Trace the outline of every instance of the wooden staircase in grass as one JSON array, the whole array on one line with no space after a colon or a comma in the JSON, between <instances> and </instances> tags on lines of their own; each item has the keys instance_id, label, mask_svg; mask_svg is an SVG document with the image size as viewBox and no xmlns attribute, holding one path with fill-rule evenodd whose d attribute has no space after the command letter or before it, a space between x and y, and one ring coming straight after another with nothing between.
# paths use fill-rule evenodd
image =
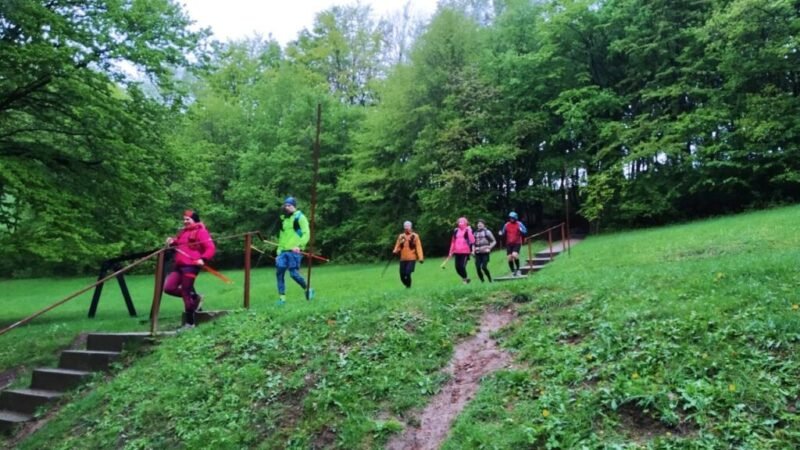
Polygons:
<instances>
[{"instance_id":1,"label":"wooden staircase in grass","mask_svg":"<svg viewBox=\"0 0 800 450\"><path fill-rule=\"evenodd\" d=\"M124 347L129 346L134 343L141 343L150 338L150 333L92 333L87 336L86 350L62 350L57 368L38 368L33 371L30 387L22 389L8 389L0 392L0 430L7 432L13 431L16 426L34 420L36 412L63 396L65 392L74 388L86 381L95 372L101 372L109 370L112 362L118 359Z\"/></svg>"},{"instance_id":2,"label":"wooden staircase in grass","mask_svg":"<svg viewBox=\"0 0 800 450\"><path fill-rule=\"evenodd\" d=\"M138 345L145 345L153 342L152 335L148 332L131 332L127 333L92 333L87 335L86 350L65 350L61 352L57 368L38 368L33 371L31 383L28 388L16 389L7 389L0 392L0 431L7 434L11 433L22 424L36 420L36 414L41 411L48 405L57 401L68 391L87 381L93 374L110 370L112 363L120 358L122 351ZM228 311L204 311L196 313L195 319L198 324L208 322L224 315ZM157 336L171 336L176 332L162 332Z\"/></svg>"},{"instance_id":3,"label":"wooden staircase in grass","mask_svg":"<svg viewBox=\"0 0 800 450\"><path fill-rule=\"evenodd\" d=\"M552 250L549 248L539 252L528 258L526 264L520 266L521 276L515 276L512 274L494 278L493 280L499 282L527 279L528 275L536 272L542 269L556 257L569 248L581 242L581 238L570 238L566 247L563 241L553 242Z\"/></svg>"}]
</instances>

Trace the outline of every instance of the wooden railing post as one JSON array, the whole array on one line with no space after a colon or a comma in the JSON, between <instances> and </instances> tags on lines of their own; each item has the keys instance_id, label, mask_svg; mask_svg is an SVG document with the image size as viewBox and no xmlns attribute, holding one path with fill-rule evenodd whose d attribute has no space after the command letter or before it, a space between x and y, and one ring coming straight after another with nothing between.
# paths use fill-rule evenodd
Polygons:
<instances>
[{"instance_id":1,"label":"wooden railing post","mask_svg":"<svg viewBox=\"0 0 800 450\"><path fill-rule=\"evenodd\" d=\"M157 331L157 325L163 288L163 273L165 257L163 250L158 256L155 273L153 302L151 308L151 321L150 334L155 335Z\"/></svg>"},{"instance_id":2,"label":"wooden railing post","mask_svg":"<svg viewBox=\"0 0 800 450\"><path fill-rule=\"evenodd\" d=\"M552 262L553 258L553 254L552 235L552 226L549 230L548 228L548 241L550 252L550 259Z\"/></svg>"},{"instance_id":3,"label":"wooden railing post","mask_svg":"<svg viewBox=\"0 0 800 450\"><path fill-rule=\"evenodd\" d=\"M245 235L244 265L244 303L243 305L245 309L249 309L250 305L250 294L251 272L251 258L252 238L252 234L249 233Z\"/></svg>"}]
</instances>

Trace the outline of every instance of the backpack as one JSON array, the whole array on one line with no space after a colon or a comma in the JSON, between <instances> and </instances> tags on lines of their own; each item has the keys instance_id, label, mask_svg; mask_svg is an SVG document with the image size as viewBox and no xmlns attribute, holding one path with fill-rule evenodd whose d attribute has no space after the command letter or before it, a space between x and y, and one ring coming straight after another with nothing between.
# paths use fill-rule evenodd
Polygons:
<instances>
[{"instance_id":1,"label":"backpack","mask_svg":"<svg viewBox=\"0 0 800 450\"><path fill-rule=\"evenodd\" d=\"M293 228L296 234L301 238L303 234L302 229L299 223L300 219L303 215L301 211L297 211L293 214L294 218L293 223ZM282 231L283 221L284 219L280 218L278 220L278 229Z\"/></svg>"},{"instance_id":2,"label":"backpack","mask_svg":"<svg viewBox=\"0 0 800 450\"><path fill-rule=\"evenodd\" d=\"M468 230L472 231L470 227L466 227L463 237L469 247L473 244L470 243L467 231ZM452 240L453 239L457 238L458 228L455 228L453 232ZM473 233L473 238L474 236L474 231Z\"/></svg>"},{"instance_id":3,"label":"backpack","mask_svg":"<svg viewBox=\"0 0 800 450\"><path fill-rule=\"evenodd\" d=\"M406 240L404 235L401 236L401 240L400 245L401 249L407 242L410 250L416 250L416 240L415 238L416 236L413 232L408 240Z\"/></svg>"}]
</instances>

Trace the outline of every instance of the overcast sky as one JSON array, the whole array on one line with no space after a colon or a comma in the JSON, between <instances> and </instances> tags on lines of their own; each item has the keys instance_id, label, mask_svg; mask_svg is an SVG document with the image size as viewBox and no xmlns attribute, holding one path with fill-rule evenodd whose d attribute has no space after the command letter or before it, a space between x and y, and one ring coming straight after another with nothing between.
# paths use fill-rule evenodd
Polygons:
<instances>
[{"instance_id":1,"label":"overcast sky","mask_svg":"<svg viewBox=\"0 0 800 450\"><path fill-rule=\"evenodd\" d=\"M302 29L311 27L316 13L326 10L335 5L354 5L356 0L178 0L199 27L210 27L216 39L227 40L251 37L257 32L266 38L271 35L284 46L288 41L295 39ZM411 15L427 18L436 10L436 0L361 0L362 5L371 5L375 19L400 11L408 1L411 6Z\"/></svg>"}]
</instances>

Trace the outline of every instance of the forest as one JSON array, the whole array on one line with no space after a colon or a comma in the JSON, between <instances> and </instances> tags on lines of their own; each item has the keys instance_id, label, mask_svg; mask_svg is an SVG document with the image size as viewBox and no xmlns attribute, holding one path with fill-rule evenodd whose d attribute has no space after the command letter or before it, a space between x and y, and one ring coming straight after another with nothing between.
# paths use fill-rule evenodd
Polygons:
<instances>
[{"instance_id":1,"label":"forest","mask_svg":"<svg viewBox=\"0 0 800 450\"><path fill-rule=\"evenodd\" d=\"M498 229L509 211L516 210L532 232L569 219L575 231L596 232L661 225L800 200L800 0L440 0L435 15L423 22L404 12L377 18L365 4L343 5L319 12L312 27L284 46L268 36L224 43L214 40L209 30L196 29L187 13L174 0L0 0L0 278L89 273L105 258L158 247L180 224L181 211L192 207L216 236L254 230L273 232L283 197L293 195L307 214L310 209L317 108L321 108L320 161L315 224L318 251L338 262L386 259L404 220L412 220L432 256L444 252L456 218L463 215ZM223 266L241 265L241 247L222 245L218 259Z\"/></svg>"}]
</instances>

